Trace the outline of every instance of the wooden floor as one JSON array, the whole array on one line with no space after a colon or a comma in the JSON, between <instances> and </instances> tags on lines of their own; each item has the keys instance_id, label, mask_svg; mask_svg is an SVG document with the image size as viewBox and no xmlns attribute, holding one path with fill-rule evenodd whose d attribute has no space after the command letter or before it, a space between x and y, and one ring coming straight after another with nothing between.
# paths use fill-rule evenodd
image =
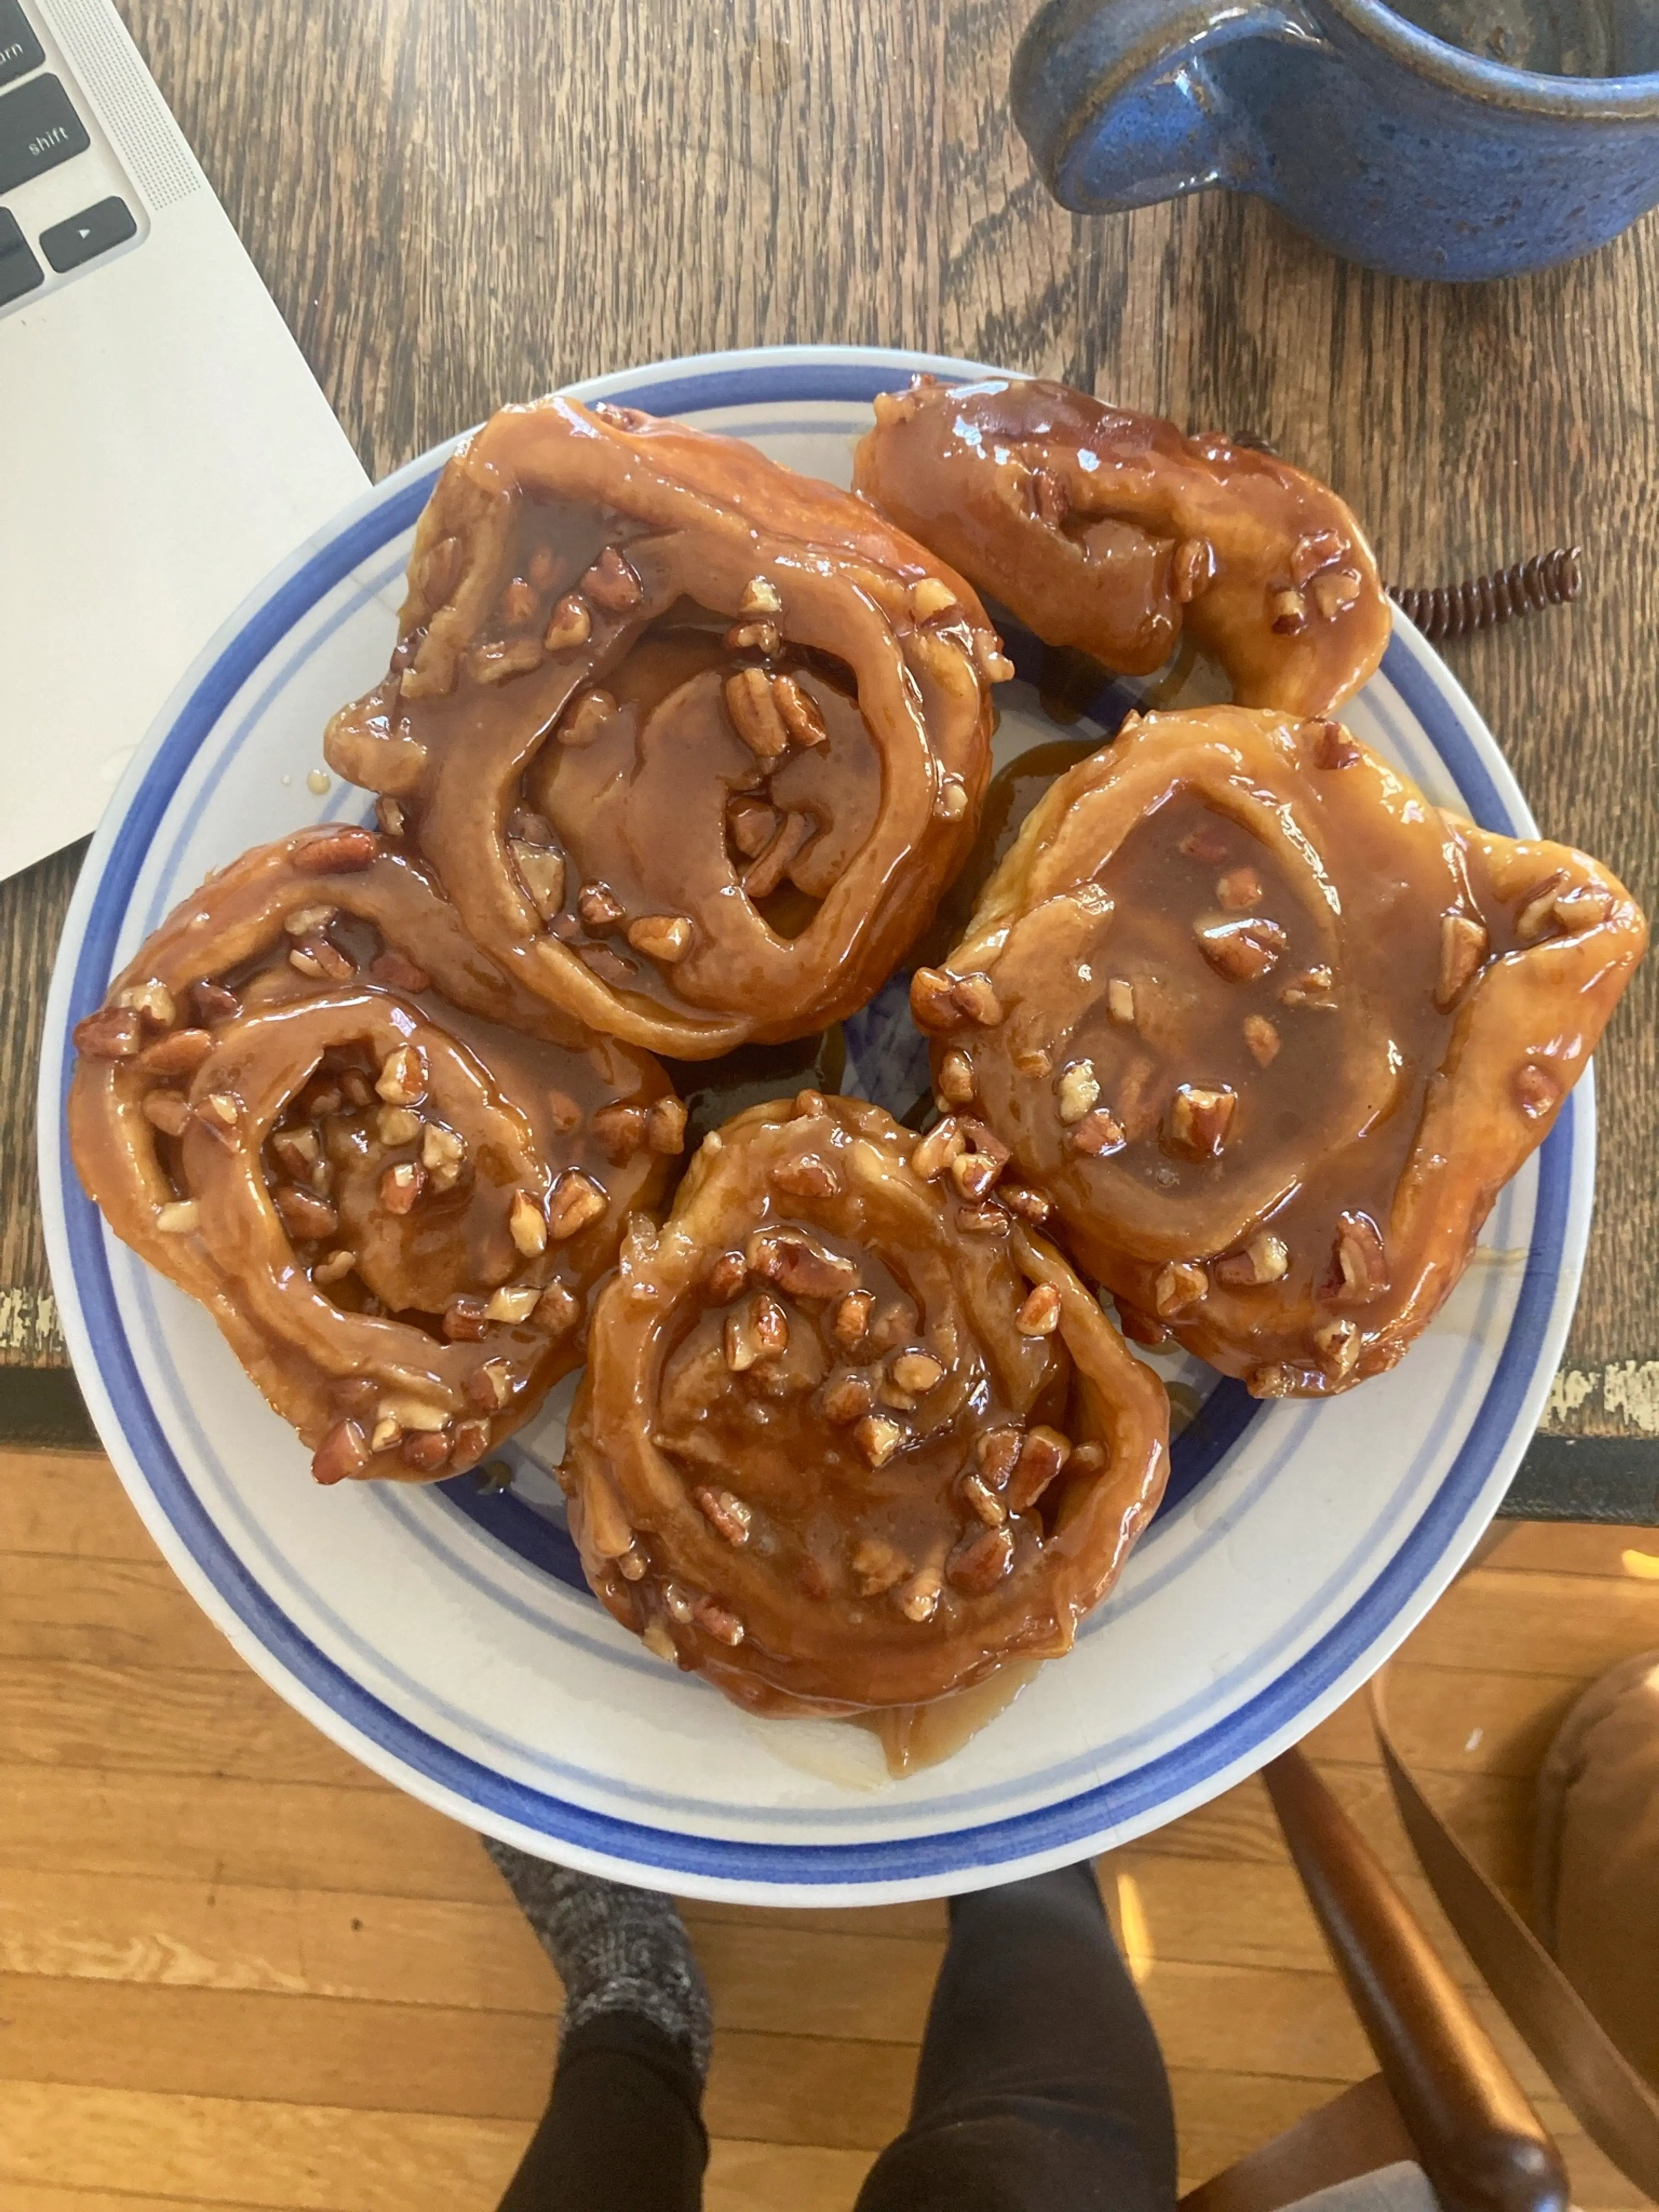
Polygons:
<instances>
[{"instance_id":1,"label":"wooden floor","mask_svg":"<svg viewBox=\"0 0 1659 2212\"><path fill-rule=\"evenodd\" d=\"M558 1984L472 1836L381 1784L296 1717L246 1670L171 1578L103 1461L0 1455L0 2207L6 2212L161 2212L161 2206L303 2208L318 2212L489 2212L544 2101L556 2033ZM686 1908L720 2021L709 2095L711 2212L846 2212L874 2152L901 2125L944 1920L933 1905L857 1912ZM1101 1863L1101 1881L1170 2060L1188 2181L1200 2179L1371 2069L1255 1783ZM1516 1526L1447 1597L1408 1644L1392 1694L1401 1737L1466 1834L1518 1895L1525 1863L1528 1775L1577 1688L1622 1656L1659 1644L1659 1533ZM1350 1706L1317 1730L1310 1748L1437 1929L1387 1804L1362 1711ZM1586 2212L1642 2202L1581 2139L1505 2030L1505 2045L1565 2145Z\"/></svg>"}]
</instances>

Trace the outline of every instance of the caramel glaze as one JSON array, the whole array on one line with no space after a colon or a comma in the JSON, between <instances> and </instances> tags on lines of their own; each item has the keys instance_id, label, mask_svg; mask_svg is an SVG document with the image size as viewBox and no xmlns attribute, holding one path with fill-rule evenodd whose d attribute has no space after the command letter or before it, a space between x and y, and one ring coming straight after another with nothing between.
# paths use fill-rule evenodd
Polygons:
<instances>
[{"instance_id":1,"label":"caramel glaze","mask_svg":"<svg viewBox=\"0 0 1659 2212\"><path fill-rule=\"evenodd\" d=\"M748 1041L783 1042L823 1028L869 1000L925 922L969 846L989 769L990 681L1012 672L971 588L857 500L773 464L754 448L617 408L556 398L501 411L448 462L417 531L398 642L386 681L331 723L325 749L337 771L382 794L382 819L433 865L472 934L532 994L598 1029L680 1059L710 1059Z\"/></svg>"},{"instance_id":2,"label":"caramel glaze","mask_svg":"<svg viewBox=\"0 0 1659 2212\"><path fill-rule=\"evenodd\" d=\"M1077 1261L1114 1293L1131 1334L1153 1343L1165 1332L1261 1395L1328 1395L1393 1366L1457 1282L1496 1194L1547 1133L1643 952L1646 923L1622 886L1594 860L1553 842L1504 839L1440 810L1337 724L1224 707L1130 719L1115 744L1063 774L1031 812L944 969L918 971L912 1008L933 1034L935 1081L945 1111L981 1116L1011 1150L1014 1169L1052 1200Z\"/></svg>"},{"instance_id":3,"label":"caramel glaze","mask_svg":"<svg viewBox=\"0 0 1659 2212\"><path fill-rule=\"evenodd\" d=\"M920 1143L878 1107L809 1091L745 1111L703 1142L660 1231L637 1217L597 1303L562 1477L586 1571L602 1601L665 1661L705 1674L732 1699L754 1711L841 1715L925 1704L984 1679L1006 1660L1056 1655L1111 1583L1160 1497L1167 1467L1167 1400L1062 1258L1007 1208L974 1195L998 1153Z\"/></svg>"},{"instance_id":4,"label":"caramel glaze","mask_svg":"<svg viewBox=\"0 0 1659 2212\"><path fill-rule=\"evenodd\" d=\"M1162 667L1185 635L1224 667L1237 702L1307 714L1326 712L1354 693L1378 665L1392 622L1371 551L1352 512L1329 489L1281 460L1212 434L1186 439L1170 422L1112 407L1052 381L1000 380L959 386L921 376L907 392L878 397L876 424L856 449L854 486L872 505L939 553L1051 647L1079 647L1122 673L1146 674Z\"/></svg>"},{"instance_id":5,"label":"caramel glaze","mask_svg":"<svg viewBox=\"0 0 1659 2212\"><path fill-rule=\"evenodd\" d=\"M72 1146L83 1185L118 1236L205 1306L272 1406L313 1449L319 1480L373 1475L424 1480L472 1465L532 1413L552 1382L580 1362L590 1288L613 1262L627 1211L661 1199L685 1114L653 1060L613 1040L591 1037L479 952L422 868L370 831L331 826L252 851L210 878L151 936L75 1036L80 1055L69 1104Z\"/></svg>"}]
</instances>

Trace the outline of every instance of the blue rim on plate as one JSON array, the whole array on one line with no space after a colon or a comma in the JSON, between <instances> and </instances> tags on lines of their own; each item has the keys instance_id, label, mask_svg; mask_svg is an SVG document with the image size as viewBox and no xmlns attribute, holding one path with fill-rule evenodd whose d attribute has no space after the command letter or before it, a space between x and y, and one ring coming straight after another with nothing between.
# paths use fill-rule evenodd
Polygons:
<instances>
[{"instance_id":1,"label":"blue rim on plate","mask_svg":"<svg viewBox=\"0 0 1659 2212\"><path fill-rule=\"evenodd\" d=\"M138 874L179 785L240 688L307 611L410 526L428 495L439 464L428 455L366 495L322 541L260 589L205 651L132 763L84 870L51 996L40 1082L41 1177L52 1271L68 1341L100 1431L159 1543L192 1591L254 1668L331 1735L382 1773L469 1824L600 1869L702 1893L856 1899L925 1894L1058 1863L1158 1811L1200 1801L1292 1741L1377 1665L1445 1584L1495 1506L1524 1449L1563 1340L1583 1253L1595 1115L1589 1079L1569 1100L1539 1156L1537 1196L1526 1270L1504 1346L1462 1449L1413 1528L1336 1624L1265 1690L1164 1755L1052 1803L938 1833L849 1842L758 1843L634 1822L509 1778L441 1740L370 1692L306 1635L250 1573L194 1491L143 1384L112 1279L106 1232L77 1184L65 1136L69 1029L102 1000ZM795 349L664 364L576 386L583 396L617 395L659 415L768 402L866 401L924 366L961 375L988 371L932 357L853 349ZM1533 828L1511 781L1503 789L1469 734L1480 720L1426 647L1401 625L1382 669L1486 827L1522 836ZM456 1503L519 1554L568 1579L545 1524L512 1498L488 1499L455 1487ZM1189 1492L1255 1410L1236 1386L1211 1398L1208 1439L1190 1438L1176 1462L1176 1492Z\"/></svg>"}]
</instances>

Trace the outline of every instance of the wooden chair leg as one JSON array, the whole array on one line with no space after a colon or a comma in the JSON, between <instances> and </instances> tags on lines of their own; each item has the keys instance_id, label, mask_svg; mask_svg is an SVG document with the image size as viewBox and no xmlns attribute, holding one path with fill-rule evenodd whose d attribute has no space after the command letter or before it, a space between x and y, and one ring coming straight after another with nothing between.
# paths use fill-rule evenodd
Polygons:
<instances>
[{"instance_id":1,"label":"wooden chair leg","mask_svg":"<svg viewBox=\"0 0 1659 2212\"><path fill-rule=\"evenodd\" d=\"M1358 2083L1181 2199L1179 2212L1276 2212L1316 2191L1402 2160L1416 2160L1418 2153L1381 2075L1375 2075Z\"/></svg>"},{"instance_id":2,"label":"wooden chair leg","mask_svg":"<svg viewBox=\"0 0 1659 2212\"><path fill-rule=\"evenodd\" d=\"M1559 2150L1375 1854L1300 1752L1292 1749L1267 1766L1264 1778L1297 1870L1417 2156L1446 2212L1566 2212L1569 2184Z\"/></svg>"}]
</instances>

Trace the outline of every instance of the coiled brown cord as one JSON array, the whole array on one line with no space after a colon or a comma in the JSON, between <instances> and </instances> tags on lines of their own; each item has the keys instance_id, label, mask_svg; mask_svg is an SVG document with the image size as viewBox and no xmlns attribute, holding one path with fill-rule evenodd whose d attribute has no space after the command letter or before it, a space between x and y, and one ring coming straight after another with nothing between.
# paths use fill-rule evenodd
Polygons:
<instances>
[{"instance_id":1,"label":"coiled brown cord","mask_svg":"<svg viewBox=\"0 0 1659 2212\"><path fill-rule=\"evenodd\" d=\"M1515 617L1575 600L1582 590L1581 548L1557 546L1531 558L1452 585L1427 587L1384 586L1388 594L1432 645L1458 640L1493 628ZM1279 448L1254 433L1229 433L1233 446L1274 457Z\"/></svg>"},{"instance_id":2,"label":"coiled brown cord","mask_svg":"<svg viewBox=\"0 0 1659 2212\"><path fill-rule=\"evenodd\" d=\"M1583 585L1579 547L1554 547L1536 556L1456 584L1431 587L1386 586L1389 596L1431 644L1455 640L1493 628L1510 618L1577 599Z\"/></svg>"}]
</instances>

